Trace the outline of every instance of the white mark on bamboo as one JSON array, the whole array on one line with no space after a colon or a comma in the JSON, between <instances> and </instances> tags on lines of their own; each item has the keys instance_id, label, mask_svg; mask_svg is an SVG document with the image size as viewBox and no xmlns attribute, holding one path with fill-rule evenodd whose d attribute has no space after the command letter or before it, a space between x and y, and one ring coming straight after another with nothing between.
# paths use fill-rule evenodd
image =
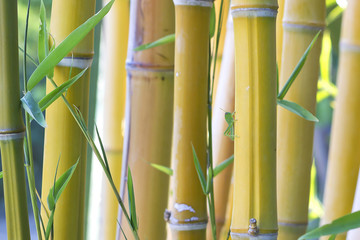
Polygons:
<instances>
[{"instance_id":1,"label":"white mark on bamboo","mask_svg":"<svg viewBox=\"0 0 360 240\"><path fill-rule=\"evenodd\" d=\"M270 8L234 8L236 9L232 9L231 13L233 17L233 18L244 17L276 17L278 11Z\"/></svg>"},{"instance_id":2,"label":"white mark on bamboo","mask_svg":"<svg viewBox=\"0 0 360 240\"><path fill-rule=\"evenodd\" d=\"M250 87L249 85L246 89L246 91L249 91Z\"/></svg>"},{"instance_id":3,"label":"white mark on bamboo","mask_svg":"<svg viewBox=\"0 0 360 240\"><path fill-rule=\"evenodd\" d=\"M192 222L197 221L200 219L197 217L192 217L188 219L183 220L186 222Z\"/></svg>"},{"instance_id":4,"label":"white mark on bamboo","mask_svg":"<svg viewBox=\"0 0 360 240\"><path fill-rule=\"evenodd\" d=\"M189 211L195 213L195 210L190 206L186 204L182 204L176 203L175 202L174 207L178 212Z\"/></svg>"},{"instance_id":5,"label":"white mark on bamboo","mask_svg":"<svg viewBox=\"0 0 360 240\"><path fill-rule=\"evenodd\" d=\"M176 72L176 77L179 77L180 73L178 72Z\"/></svg>"}]
</instances>

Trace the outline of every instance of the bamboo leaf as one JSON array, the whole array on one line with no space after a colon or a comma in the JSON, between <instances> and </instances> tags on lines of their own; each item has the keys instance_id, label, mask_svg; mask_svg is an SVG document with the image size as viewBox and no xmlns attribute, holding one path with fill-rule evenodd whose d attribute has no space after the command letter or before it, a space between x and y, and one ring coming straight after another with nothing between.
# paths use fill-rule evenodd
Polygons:
<instances>
[{"instance_id":1,"label":"bamboo leaf","mask_svg":"<svg viewBox=\"0 0 360 240\"><path fill-rule=\"evenodd\" d=\"M43 61L48 54L48 44L46 24L46 11L45 6L43 2L43 0L41 0L40 3L40 24L39 28L38 47L38 58L40 63Z\"/></svg>"},{"instance_id":2,"label":"bamboo leaf","mask_svg":"<svg viewBox=\"0 0 360 240\"><path fill-rule=\"evenodd\" d=\"M193 145L192 146L193 158L195 166L196 171L198 175L202 189L205 195L206 195L206 182L205 177L201 168L200 163L197 156L196 152Z\"/></svg>"},{"instance_id":3,"label":"bamboo leaf","mask_svg":"<svg viewBox=\"0 0 360 240\"><path fill-rule=\"evenodd\" d=\"M62 193L65 189L71 178L79 162L79 158L76 163L71 167L61 176L57 179L54 185L50 190L47 199L49 208L52 212L55 208L55 206L60 197Z\"/></svg>"},{"instance_id":4,"label":"bamboo leaf","mask_svg":"<svg viewBox=\"0 0 360 240\"><path fill-rule=\"evenodd\" d=\"M171 43L175 41L175 34L171 34L157 40L153 42L141 45L135 48L134 47L134 51L141 51L145 50L159 46L166 44Z\"/></svg>"},{"instance_id":5,"label":"bamboo leaf","mask_svg":"<svg viewBox=\"0 0 360 240\"><path fill-rule=\"evenodd\" d=\"M231 156L225 160L223 161L218 165L214 168L214 177L215 177L228 166L232 163L233 163L234 159L234 155Z\"/></svg>"},{"instance_id":6,"label":"bamboo leaf","mask_svg":"<svg viewBox=\"0 0 360 240\"><path fill-rule=\"evenodd\" d=\"M322 236L330 235L334 235L348 231L352 229L359 228L360 226L360 211L358 211L346 215L335 220L332 223L324 225L309 232L308 232L300 237L299 240L305 239L318 238Z\"/></svg>"},{"instance_id":7,"label":"bamboo leaf","mask_svg":"<svg viewBox=\"0 0 360 240\"><path fill-rule=\"evenodd\" d=\"M127 181L128 189L129 207L130 213L130 217L133 229L137 230L138 228L136 213L135 200L134 190L133 185L133 181L130 168L128 168L128 177Z\"/></svg>"},{"instance_id":8,"label":"bamboo leaf","mask_svg":"<svg viewBox=\"0 0 360 240\"><path fill-rule=\"evenodd\" d=\"M310 51L318 38L321 32L321 29L315 36L306 50L298 63L295 68L291 75L287 81L285 85L282 89L278 95L278 99L282 100L283 99L293 83L300 72L306 61L307 57L310 52Z\"/></svg>"},{"instance_id":9,"label":"bamboo leaf","mask_svg":"<svg viewBox=\"0 0 360 240\"><path fill-rule=\"evenodd\" d=\"M50 216L48 220L48 221L45 234L45 239L48 240L50 236L51 231L53 226L53 222L55 209L51 211Z\"/></svg>"},{"instance_id":10,"label":"bamboo leaf","mask_svg":"<svg viewBox=\"0 0 360 240\"><path fill-rule=\"evenodd\" d=\"M109 165L106 154L105 149L103 145L102 139L101 138L96 124L95 123L95 127L97 135L100 145L104 160L104 162L108 172L109 172L110 176L111 176L110 168Z\"/></svg>"},{"instance_id":11,"label":"bamboo leaf","mask_svg":"<svg viewBox=\"0 0 360 240\"><path fill-rule=\"evenodd\" d=\"M4 178L3 177L3 172L1 170L0 175L0 179Z\"/></svg>"},{"instance_id":12,"label":"bamboo leaf","mask_svg":"<svg viewBox=\"0 0 360 240\"><path fill-rule=\"evenodd\" d=\"M170 176L174 175L173 174L173 170L171 168L157 164L153 163L150 163L151 166L156 169Z\"/></svg>"},{"instance_id":13,"label":"bamboo leaf","mask_svg":"<svg viewBox=\"0 0 360 240\"><path fill-rule=\"evenodd\" d=\"M38 64L34 58L30 55L27 53L26 52L26 57L36 66L38 66ZM18 46L18 48L24 55L24 51L22 47Z\"/></svg>"},{"instance_id":14,"label":"bamboo leaf","mask_svg":"<svg viewBox=\"0 0 360 240\"><path fill-rule=\"evenodd\" d=\"M82 77L85 72L88 69L86 68L78 74L72 78L68 80L56 88L39 101L39 106L41 110L42 112L56 100L81 77Z\"/></svg>"},{"instance_id":15,"label":"bamboo leaf","mask_svg":"<svg viewBox=\"0 0 360 240\"><path fill-rule=\"evenodd\" d=\"M34 99L30 91L29 90L21 99L22 105L25 111L29 113L29 114L38 124L44 128L47 126L44 116L38 104Z\"/></svg>"},{"instance_id":16,"label":"bamboo leaf","mask_svg":"<svg viewBox=\"0 0 360 240\"><path fill-rule=\"evenodd\" d=\"M326 18L326 25L328 26L330 25L341 16L344 10L343 8L342 8L338 5L333 9L329 13Z\"/></svg>"},{"instance_id":17,"label":"bamboo leaf","mask_svg":"<svg viewBox=\"0 0 360 240\"><path fill-rule=\"evenodd\" d=\"M207 180L206 187L206 193L204 194L208 195L210 192L212 188L214 173L213 174L213 170L209 165L208 170Z\"/></svg>"},{"instance_id":18,"label":"bamboo leaf","mask_svg":"<svg viewBox=\"0 0 360 240\"><path fill-rule=\"evenodd\" d=\"M209 30L210 28L209 36L210 34L210 39L214 37L215 33L216 19L216 14L214 4L211 9L210 22L210 27Z\"/></svg>"},{"instance_id":19,"label":"bamboo leaf","mask_svg":"<svg viewBox=\"0 0 360 240\"><path fill-rule=\"evenodd\" d=\"M277 104L286 109L309 121L318 122L319 120L310 112L301 106L293 102L292 102L285 100L279 100L278 98L277 103Z\"/></svg>"},{"instance_id":20,"label":"bamboo leaf","mask_svg":"<svg viewBox=\"0 0 360 240\"><path fill-rule=\"evenodd\" d=\"M52 68L56 66L80 41L94 28L109 11L111 7L115 0L111 0L107 5L103 7L100 11L86 21L72 32L52 51L49 54L39 65L31 75L27 84L29 90L35 87L46 75L50 73Z\"/></svg>"},{"instance_id":21,"label":"bamboo leaf","mask_svg":"<svg viewBox=\"0 0 360 240\"><path fill-rule=\"evenodd\" d=\"M332 236L328 239L331 240L335 240L336 239L336 235L334 234L335 235L330 235Z\"/></svg>"}]
</instances>

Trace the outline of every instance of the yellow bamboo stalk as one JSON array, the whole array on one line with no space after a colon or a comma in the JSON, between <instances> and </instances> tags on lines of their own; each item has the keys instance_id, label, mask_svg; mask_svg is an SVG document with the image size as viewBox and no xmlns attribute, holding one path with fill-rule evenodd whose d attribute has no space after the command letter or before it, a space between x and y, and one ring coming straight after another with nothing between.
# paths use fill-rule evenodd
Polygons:
<instances>
[{"instance_id":1,"label":"yellow bamboo stalk","mask_svg":"<svg viewBox=\"0 0 360 240\"><path fill-rule=\"evenodd\" d=\"M131 6L129 40L127 63L128 80L127 87L126 128L124 147L122 189L126 207L128 202L126 182L127 168L131 169L134 185L137 218L139 222L139 235L141 239L166 239L166 223L163 218L168 199L169 176L152 167L150 163L170 167L173 105L174 73L174 47L173 43L138 52L133 51L136 46L148 43L175 32L175 15L173 2L165 0L153 0L151 1L132 1ZM126 235L130 237L131 231L123 216L121 223ZM118 238L123 238L122 233L118 229Z\"/></svg>"},{"instance_id":2,"label":"yellow bamboo stalk","mask_svg":"<svg viewBox=\"0 0 360 240\"><path fill-rule=\"evenodd\" d=\"M11 1L1 0L0 3L0 144L2 163L4 194L7 234L8 239L30 239L30 234L27 207L24 162L24 155L23 144L25 132L25 128L21 114L19 77L18 52L18 31L17 8L17 1Z\"/></svg>"},{"instance_id":3,"label":"yellow bamboo stalk","mask_svg":"<svg viewBox=\"0 0 360 240\"><path fill-rule=\"evenodd\" d=\"M121 169L123 146L124 124L125 107L126 85L126 73L125 64L127 52L127 48L129 25L129 6L130 2L126 0L119 0L114 2L112 8L104 19L104 24L103 39L105 43L102 49L104 52L103 59L106 63L102 65L105 78L104 117L104 134L103 141L109 164L113 180L117 186L119 192L120 190ZM118 202L110 185L105 175L103 175L101 193L102 198L100 204L102 209L100 212L100 219L98 222L100 230L98 237L104 239L115 239L118 224L117 220L118 210ZM103 2L106 4L107 0Z\"/></svg>"},{"instance_id":4,"label":"yellow bamboo stalk","mask_svg":"<svg viewBox=\"0 0 360 240\"><path fill-rule=\"evenodd\" d=\"M285 0L278 0L278 5L279 5L277 17L276 22L276 55L278 67L279 74L280 76L280 72L282 60L282 56L283 36L283 20L285 4Z\"/></svg>"},{"instance_id":5,"label":"yellow bamboo stalk","mask_svg":"<svg viewBox=\"0 0 360 240\"><path fill-rule=\"evenodd\" d=\"M360 113L358 106L360 102L360 95L358 91L360 84L358 80L360 76L360 70L358 66L360 59L360 23L357 16L360 10L360 2L355 0L349 0L348 5L343 16L340 49L340 59L338 75L338 93L335 105L334 118L330 146L329 159L324 197L324 215L322 220L322 224L326 224L339 217L351 212L354 197L360 162L360 152L358 151L360 144L360 138L357 132ZM346 234L337 235L337 239L346 239Z\"/></svg>"},{"instance_id":6,"label":"yellow bamboo stalk","mask_svg":"<svg viewBox=\"0 0 360 240\"><path fill-rule=\"evenodd\" d=\"M277 137L277 166L278 210L279 235L278 239L290 240L297 239L306 232L308 220L308 211L310 184L310 177L312 161L314 124L280 107L278 108ZM283 51L282 66L280 76L280 89L284 86L298 62L315 36L325 25L325 0L308 0L299 2L295 0L286 0L283 22L284 31L283 40ZM319 74L319 60L321 49L321 38L320 36L310 53L304 66L285 98L290 101L298 103L314 114L315 114L316 102L317 82Z\"/></svg>"},{"instance_id":7,"label":"yellow bamboo stalk","mask_svg":"<svg viewBox=\"0 0 360 240\"><path fill-rule=\"evenodd\" d=\"M84 239L84 210L86 159L86 149L87 143L79 128L62 99L57 99L46 111L46 119L48 126L45 131L43 174L42 195L42 201L45 202L50 189L54 183L55 170L60 157L57 175L59 177L67 170L80 158L79 165L57 204L54 219L54 235L55 239ZM55 41L55 44L59 44L68 34L94 14L95 10L95 0L88 1L82 0L77 1L67 0L54 0L52 4L52 14L50 30L51 34ZM54 81L59 85L70 78L70 66L72 65L71 75L73 76L81 71L82 65L88 65L91 63L93 54L93 32L90 32L81 43L76 46L68 56L61 61L54 71ZM71 105L78 107L87 121L88 109L89 81L90 73L89 69L67 92L66 97ZM47 93L54 89L54 88L49 82L47 85ZM42 217L47 225L46 213L42 211Z\"/></svg>"},{"instance_id":8,"label":"yellow bamboo stalk","mask_svg":"<svg viewBox=\"0 0 360 240\"><path fill-rule=\"evenodd\" d=\"M213 141L213 158L214 166L218 165L223 161L233 155L234 151L234 145L232 140L228 137L224 135L224 132L228 126L228 125L224 117L225 113L224 110L228 112L233 112L235 103L235 93L234 89L235 81L234 56L234 38L232 18L233 17L229 16L226 35L224 52L222 60L221 72L220 73L218 88L213 110L213 127L212 131ZM222 172L214 178L215 213L218 238L225 220L230 184L232 175L233 163ZM211 225L209 223L207 231L207 239L212 239Z\"/></svg>"},{"instance_id":9,"label":"yellow bamboo stalk","mask_svg":"<svg viewBox=\"0 0 360 240\"><path fill-rule=\"evenodd\" d=\"M172 177L173 195L172 205L170 206L171 212L171 216L169 222L173 240L204 240L206 236L207 215L206 200L197 175L193 159L192 146L193 145L204 173L206 165L207 133L207 118L208 76L209 32L210 13L213 1L189 0L175 0L176 22L175 71L174 116L174 120L172 154L172 167L174 171L174 176Z\"/></svg>"},{"instance_id":10,"label":"yellow bamboo stalk","mask_svg":"<svg viewBox=\"0 0 360 240\"><path fill-rule=\"evenodd\" d=\"M358 181L357 179L356 189L353 206L352 211L353 212L360 211L360 175L358 175ZM360 238L360 228L355 228L357 229L353 229L349 231L348 231L347 235L346 240L356 240Z\"/></svg>"},{"instance_id":11,"label":"yellow bamboo stalk","mask_svg":"<svg viewBox=\"0 0 360 240\"><path fill-rule=\"evenodd\" d=\"M277 239L276 181L276 28L277 0L238 0L233 2L231 7L234 24L235 42L235 130L234 200L231 230L231 239Z\"/></svg>"}]
</instances>

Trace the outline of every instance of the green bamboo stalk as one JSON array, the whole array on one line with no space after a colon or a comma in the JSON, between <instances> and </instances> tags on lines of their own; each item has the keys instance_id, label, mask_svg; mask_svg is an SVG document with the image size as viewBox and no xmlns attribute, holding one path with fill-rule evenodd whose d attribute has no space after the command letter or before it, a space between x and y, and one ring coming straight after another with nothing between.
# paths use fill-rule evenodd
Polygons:
<instances>
[{"instance_id":1,"label":"green bamboo stalk","mask_svg":"<svg viewBox=\"0 0 360 240\"><path fill-rule=\"evenodd\" d=\"M25 133L25 128L22 120L21 113L19 77L18 54L18 44L17 1L0 0L0 110L1 114L0 121L0 145L2 160L5 206L7 229L8 239L30 239L30 234L27 207L25 181L23 140Z\"/></svg>"}]
</instances>

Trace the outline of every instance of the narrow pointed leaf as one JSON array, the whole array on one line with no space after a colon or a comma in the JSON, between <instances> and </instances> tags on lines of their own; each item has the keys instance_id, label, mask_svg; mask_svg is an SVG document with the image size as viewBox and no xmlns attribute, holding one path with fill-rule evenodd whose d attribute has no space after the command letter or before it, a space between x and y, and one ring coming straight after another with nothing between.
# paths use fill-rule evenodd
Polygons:
<instances>
[{"instance_id":1,"label":"narrow pointed leaf","mask_svg":"<svg viewBox=\"0 0 360 240\"><path fill-rule=\"evenodd\" d=\"M313 39L301 58L295 68L291 75L287 81L285 85L282 89L278 95L278 97L281 101L283 99L293 83L300 72L306 61L307 57L310 52L310 51L318 38L321 32L321 30L320 30Z\"/></svg>"},{"instance_id":2,"label":"narrow pointed leaf","mask_svg":"<svg viewBox=\"0 0 360 240\"><path fill-rule=\"evenodd\" d=\"M55 209L53 209L50 214L47 225L45 235L45 239L47 240L49 239L53 224L54 214L55 213Z\"/></svg>"},{"instance_id":3,"label":"narrow pointed leaf","mask_svg":"<svg viewBox=\"0 0 360 240\"><path fill-rule=\"evenodd\" d=\"M174 42L175 40L175 34L171 34L157 40L153 42L141 45L135 48L134 47L134 51L141 51L149 49L155 47L170 43Z\"/></svg>"},{"instance_id":4,"label":"narrow pointed leaf","mask_svg":"<svg viewBox=\"0 0 360 240\"><path fill-rule=\"evenodd\" d=\"M31 92L29 90L21 99L22 105L24 109L38 124L44 128L47 126L44 116L38 104L34 99Z\"/></svg>"},{"instance_id":5,"label":"narrow pointed leaf","mask_svg":"<svg viewBox=\"0 0 360 240\"><path fill-rule=\"evenodd\" d=\"M109 174L111 175L110 169L106 154L105 149L103 145L103 143L98 130L97 125L95 125L95 127L97 135L100 145L104 161L106 167Z\"/></svg>"},{"instance_id":6,"label":"narrow pointed leaf","mask_svg":"<svg viewBox=\"0 0 360 240\"><path fill-rule=\"evenodd\" d=\"M46 11L45 6L43 2L43 0L41 0L40 3L40 20L38 46L38 58L40 63L43 61L48 54L48 42L46 24Z\"/></svg>"},{"instance_id":7,"label":"narrow pointed leaf","mask_svg":"<svg viewBox=\"0 0 360 240\"><path fill-rule=\"evenodd\" d=\"M29 90L35 87L45 76L51 72L51 69L55 67L75 46L94 28L109 11L111 7L115 0L111 0L107 5L102 8L99 12L90 18L85 22L68 35L69 36L65 39L52 51L49 54L39 65L35 70L32 75L31 75L27 84Z\"/></svg>"},{"instance_id":8,"label":"narrow pointed leaf","mask_svg":"<svg viewBox=\"0 0 360 240\"><path fill-rule=\"evenodd\" d=\"M234 155L232 155L232 156L223 161L218 165L214 168L214 177L215 177L228 166L232 163L233 163L234 159Z\"/></svg>"},{"instance_id":9,"label":"narrow pointed leaf","mask_svg":"<svg viewBox=\"0 0 360 240\"><path fill-rule=\"evenodd\" d=\"M206 182L205 177L200 165L196 152L193 145L192 146L193 158L195 166L196 171L198 175L202 189L205 195L206 195Z\"/></svg>"},{"instance_id":10,"label":"narrow pointed leaf","mask_svg":"<svg viewBox=\"0 0 360 240\"><path fill-rule=\"evenodd\" d=\"M318 122L319 120L310 112L301 106L293 102L292 102L285 100L277 100L277 104L286 109L309 121Z\"/></svg>"},{"instance_id":11,"label":"narrow pointed leaf","mask_svg":"<svg viewBox=\"0 0 360 240\"><path fill-rule=\"evenodd\" d=\"M3 177L3 172L0 172L0 179L4 178Z\"/></svg>"},{"instance_id":12,"label":"narrow pointed leaf","mask_svg":"<svg viewBox=\"0 0 360 240\"><path fill-rule=\"evenodd\" d=\"M56 88L39 101L39 106L41 110L42 112L56 100L81 77L82 77L85 72L88 69L86 68L78 74L72 78L68 80Z\"/></svg>"},{"instance_id":13,"label":"narrow pointed leaf","mask_svg":"<svg viewBox=\"0 0 360 240\"><path fill-rule=\"evenodd\" d=\"M76 163L71 167L61 176L57 179L54 185L50 190L47 198L49 207L50 211L51 210L55 209L55 206L60 197L62 193L65 189L71 178L76 169L77 166L79 162L79 158Z\"/></svg>"},{"instance_id":14,"label":"narrow pointed leaf","mask_svg":"<svg viewBox=\"0 0 360 240\"><path fill-rule=\"evenodd\" d=\"M26 52L26 57L36 66L38 66L38 64L36 60L30 55L27 53ZM18 46L18 48L22 53L23 55L24 53L24 51L22 47Z\"/></svg>"},{"instance_id":15,"label":"narrow pointed leaf","mask_svg":"<svg viewBox=\"0 0 360 240\"><path fill-rule=\"evenodd\" d=\"M216 19L215 7L213 6L211 10L210 21L210 31L209 36L210 34L210 39L214 37L215 33Z\"/></svg>"},{"instance_id":16,"label":"narrow pointed leaf","mask_svg":"<svg viewBox=\"0 0 360 240\"><path fill-rule=\"evenodd\" d=\"M133 181L130 168L128 168L128 177L127 181L128 189L129 207L130 211L130 216L133 229L137 230L138 228L136 213L135 200L134 190L133 185Z\"/></svg>"},{"instance_id":17,"label":"narrow pointed leaf","mask_svg":"<svg viewBox=\"0 0 360 240\"><path fill-rule=\"evenodd\" d=\"M331 238L330 236L329 240L335 240L337 235L333 234L335 235L331 235Z\"/></svg>"},{"instance_id":18,"label":"narrow pointed leaf","mask_svg":"<svg viewBox=\"0 0 360 240\"><path fill-rule=\"evenodd\" d=\"M332 223L324 225L309 232L303 235L299 238L299 240L306 239L318 238L322 236L333 235L334 235L348 231L352 229L359 228L360 226L360 211L358 211L346 215L335 220Z\"/></svg>"},{"instance_id":19,"label":"narrow pointed leaf","mask_svg":"<svg viewBox=\"0 0 360 240\"><path fill-rule=\"evenodd\" d=\"M173 174L173 170L171 168L157 164L153 163L150 163L151 166L156 169L170 176L174 175Z\"/></svg>"}]
</instances>

